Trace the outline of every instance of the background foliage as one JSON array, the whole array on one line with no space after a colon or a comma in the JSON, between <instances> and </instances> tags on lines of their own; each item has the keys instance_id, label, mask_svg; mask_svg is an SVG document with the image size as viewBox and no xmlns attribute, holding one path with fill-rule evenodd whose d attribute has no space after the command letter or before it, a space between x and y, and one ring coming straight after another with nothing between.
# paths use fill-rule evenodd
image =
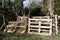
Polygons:
<instances>
[{"instance_id":1,"label":"background foliage","mask_svg":"<svg viewBox=\"0 0 60 40\"><path fill-rule=\"evenodd\" d=\"M54 0L54 8L55 12L54 10L55 14L56 14L60 15L60 0Z\"/></svg>"}]
</instances>

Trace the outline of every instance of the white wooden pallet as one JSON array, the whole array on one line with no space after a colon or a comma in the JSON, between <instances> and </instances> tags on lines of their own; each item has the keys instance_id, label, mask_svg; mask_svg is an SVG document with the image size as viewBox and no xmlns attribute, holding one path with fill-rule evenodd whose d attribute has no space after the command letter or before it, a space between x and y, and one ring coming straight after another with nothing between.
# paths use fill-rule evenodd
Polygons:
<instances>
[{"instance_id":1,"label":"white wooden pallet","mask_svg":"<svg viewBox=\"0 0 60 40\"><path fill-rule=\"evenodd\" d=\"M52 35L52 19L29 19L28 24L28 32L29 34L33 34L46 35ZM42 26L41 24L49 25L48 24L50 25L48 26ZM50 30L45 30L45 29L49 29ZM42 30L43 27L44 30ZM42 23L42 21L43 21L43 22ZM35 28L36 28L36 29L35 30ZM37 32L36 33L36 31L37 31ZM42 31L42 32L41 33L41 31ZM46 33L45 34L45 32L46 32Z\"/></svg>"}]
</instances>

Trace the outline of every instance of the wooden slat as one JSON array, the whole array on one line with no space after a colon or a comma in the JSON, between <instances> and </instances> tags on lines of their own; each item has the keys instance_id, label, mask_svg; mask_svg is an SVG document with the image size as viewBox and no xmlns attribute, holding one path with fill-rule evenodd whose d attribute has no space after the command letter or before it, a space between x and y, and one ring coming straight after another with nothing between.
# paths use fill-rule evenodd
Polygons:
<instances>
[{"instance_id":1,"label":"wooden slat","mask_svg":"<svg viewBox=\"0 0 60 40\"><path fill-rule=\"evenodd\" d=\"M51 28L53 27L47 26L40 26L40 28Z\"/></svg>"},{"instance_id":2,"label":"wooden slat","mask_svg":"<svg viewBox=\"0 0 60 40\"><path fill-rule=\"evenodd\" d=\"M9 21L9 25L10 23L13 24L18 23L15 21Z\"/></svg>"},{"instance_id":3,"label":"wooden slat","mask_svg":"<svg viewBox=\"0 0 60 40\"><path fill-rule=\"evenodd\" d=\"M36 34L37 35L41 33L33 32L28 32L28 34Z\"/></svg>"},{"instance_id":4,"label":"wooden slat","mask_svg":"<svg viewBox=\"0 0 60 40\"><path fill-rule=\"evenodd\" d=\"M51 17L49 16L36 16L32 18L36 19L49 19Z\"/></svg>"},{"instance_id":5,"label":"wooden slat","mask_svg":"<svg viewBox=\"0 0 60 40\"><path fill-rule=\"evenodd\" d=\"M46 22L51 21L52 21L52 19L29 19L29 21L33 20L38 21L48 21Z\"/></svg>"},{"instance_id":6,"label":"wooden slat","mask_svg":"<svg viewBox=\"0 0 60 40\"><path fill-rule=\"evenodd\" d=\"M39 30L37 29L29 29L32 30Z\"/></svg>"},{"instance_id":7,"label":"wooden slat","mask_svg":"<svg viewBox=\"0 0 60 40\"><path fill-rule=\"evenodd\" d=\"M12 25L7 25L7 29L9 27L14 27L13 23Z\"/></svg>"},{"instance_id":8,"label":"wooden slat","mask_svg":"<svg viewBox=\"0 0 60 40\"><path fill-rule=\"evenodd\" d=\"M16 30L11 31L11 30L6 31L9 33L14 33L15 31Z\"/></svg>"},{"instance_id":9,"label":"wooden slat","mask_svg":"<svg viewBox=\"0 0 60 40\"><path fill-rule=\"evenodd\" d=\"M43 31L50 31L48 30L40 30Z\"/></svg>"},{"instance_id":10,"label":"wooden slat","mask_svg":"<svg viewBox=\"0 0 60 40\"><path fill-rule=\"evenodd\" d=\"M51 23L45 22L41 22L41 24L49 24Z\"/></svg>"},{"instance_id":11,"label":"wooden slat","mask_svg":"<svg viewBox=\"0 0 60 40\"><path fill-rule=\"evenodd\" d=\"M58 19L60 19L60 16L58 16Z\"/></svg>"},{"instance_id":12,"label":"wooden slat","mask_svg":"<svg viewBox=\"0 0 60 40\"><path fill-rule=\"evenodd\" d=\"M39 22L30 22L30 24L39 24Z\"/></svg>"},{"instance_id":13,"label":"wooden slat","mask_svg":"<svg viewBox=\"0 0 60 40\"><path fill-rule=\"evenodd\" d=\"M49 23L47 22L41 22L41 24L50 24L50 21ZM38 22L30 22L30 24L38 24Z\"/></svg>"},{"instance_id":14,"label":"wooden slat","mask_svg":"<svg viewBox=\"0 0 60 40\"><path fill-rule=\"evenodd\" d=\"M35 27L36 28L40 26L38 26L30 25L30 27Z\"/></svg>"},{"instance_id":15,"label":"wooden slat","mask_svg":"<svg viewBox=\"0 0 60 40\"><path fill-rule=\"evenodd\" d=\"M40 35L51 36L53 34L47 33L40 33Z\"/></svg>"},{"instance_id":16,"label":"wooden slat","mask_svg":"<svg viewBox=\"0 0 60 40\"><path fill-rule=\"evenodd\" d=\"M42 33L32 32L27 33L29 34L33 34L40 35L51 36L51 34L49 33Z\"/></svg>"}]
</instances>

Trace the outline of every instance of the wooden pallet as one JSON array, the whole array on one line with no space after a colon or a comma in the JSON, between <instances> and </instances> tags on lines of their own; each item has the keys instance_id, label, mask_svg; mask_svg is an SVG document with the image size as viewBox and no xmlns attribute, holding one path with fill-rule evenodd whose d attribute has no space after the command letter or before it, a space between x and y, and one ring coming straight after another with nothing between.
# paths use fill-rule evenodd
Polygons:
<instances>
[{"instance_id":1,"label":"wooden pallet","mask_svg":"<svg viewBox=\"0 0 60 40\"><path fill-rule=\"evenodd\" d=\"M28 32L29 34L33 34L46 35L52 35L52 19L29 19L28 24Z\"/></svg>"},{"instance_id":2,"label":"wooden pallet","mask_svg":"<svg viewBox=\"0 0 60 40\"><path fill-rule=\"evenodd\" d=\"M18 16L17 21L9 21L9 23L6 28L7 33L8 32L12 32L13 30L11 29L15 29L14 30L19 32L22 33L26 31L27 21L27 17L22 17ZM19 28L19 30L16 29Z\"/></svg>"}]
</instances>

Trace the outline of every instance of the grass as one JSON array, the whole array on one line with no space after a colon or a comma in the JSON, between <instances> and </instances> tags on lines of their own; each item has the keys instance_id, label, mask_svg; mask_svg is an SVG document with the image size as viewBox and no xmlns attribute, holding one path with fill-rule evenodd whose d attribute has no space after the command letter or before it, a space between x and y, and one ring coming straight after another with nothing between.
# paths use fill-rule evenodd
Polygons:
<instances>
[{"instance_id":1,"label":"grass","mask_svg":"<svg viewBox=\"0 0 60 40\"><path fill-rule=\"evenodd\" d=\"M55 36L57 35L53 36L46 36L34 35L22 34L3 34L5 35L0 35L0 40L60 40L60 36Z\"/></svg>"},{"instance_id":2,"label":"grass","mask_svg":"<svg viewBox=\"0 0 60 40\"><path fill-rule=\"evenodd\" d=\"M30 35L24 34L6 34L1 36L0 35L0 40L42 40L42 38L38 36L34 35Z\"/></svg>"}]
</instances>

